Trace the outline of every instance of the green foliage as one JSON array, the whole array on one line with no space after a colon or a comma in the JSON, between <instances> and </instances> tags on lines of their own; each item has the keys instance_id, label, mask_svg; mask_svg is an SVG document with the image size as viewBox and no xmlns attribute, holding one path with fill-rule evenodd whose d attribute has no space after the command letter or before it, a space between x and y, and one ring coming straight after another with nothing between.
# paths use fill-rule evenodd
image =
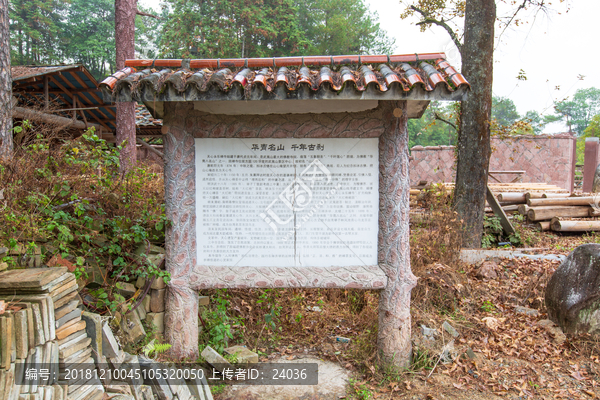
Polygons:
<instances>
[{"instance_id":1,"label":"green foliage","mask_svg":"<svg viewBox=\"0 0 600 400\"><path fill-rule=\"evenodd\" d=\"M64 2L55 0L10 0L11 61L13 65L19 65L69 63L83 63L97 80L115 71L115 51L114 0L72 0ZM158 20L136 16L136 49L149 57L156 57L157 32L160 24ZM137 7L143 11L149 11L140 6Z\"/></svg>"},{"instance_id":2,"label":"green foliage","mask_svg":"<svg viewBox=\"0 0 600 400\"><path fill-rule=\"evenodd\" d=\"M500 223L500 219L496 216L490 217L484 216L484 233L482 237L482 248L489 248L498 242L502 234L502 227Z\"/></svg>"},{"instance_id":3,"label":"green foliage","mask_svg":"<svg viewBox=\"0 0 600 400\"><path fill-rule=\"evenodd\" d=\"M585 129L582 135L577 138L577 164L584 164L585 142L586 138L595 137L600 137L600 113L591 118L589 125Z\"/></svg>"},{"instance_id":4,"label":"green foliage","mask_svg":"<svg viewBox=\"0 0 600 400\"><path fill-rule=\"evenodd\" d=\"M385 31L380 28L377 13L371 13L363 0L296 0L296 4L299 11L296 17L300 23L300 27L309 43L306 54L331 55L356 54L390 54L394 46L394 39L390 38Z\"/></svg>"},{"instance_id":5,"label":"green foliage","mask_svg":"<svg viewBox=\"0 0 600 400\"><path fill-rule=\"evenodd\" d=\"M531 110L526 112L521 121L528 123L533 131L534 134L541 134L546 124L544 120L540 114L535 111Z\"/></svg>"},{"instance_id":6,"label":"green foliage","mask_svg":"<svg viewBox=\"0 0 600 400\"><path fill-rule=\"evenodd\" d=\"M366 384L365 382L360 382L354 379L350 379L349 382L353 397L352 398L359 400L367 400L372 398L373 394L371 390Z\"/></svg>"},{"instance_id":7,"label":"green foliage","mask_svg":"<svg viewBox=\"0 0 600 400\"><path fill-rule=\"evenodd\" d=\"M75 273L80 277L87 277L91 269L95 268L97 278L101 270L105 281L93 290L99 308L107 308L113 311L126 300L116 292L112 280L132 280L138 277L152 277L169 280L169 274L161 270L146 257L135 256L135 250L143 243L164 243L164 230L168 222L165 215L163 200L163 185L159 176L142 168L135 168L126 176L119 175L119 147L110 147L90 130L77 140L49 146L52 140L39 133L14 157L13 166L0 171L0 180L8 206L0 210L0 236L9 244L23 243L25 237L44 243L46 259L58 253L76 266Z\"/></svg>"},{"instance_id":8,"label":"green foliage","mask_svg":"<svg viewBox=\"0 0 600 400\"><path fill-rule=\"evenodd\" d=\"M59 29L61 18L66 3L56 0L10 0L9 5L9 26L11 45L11 57L13 65L44 64L52 64L61 60L57 45L60 41L62 36Z\"/></svg>"},{"instance_id":9,"label":"green foliage","mask_svg":"<svg viewBox=\"0 0 600 400\"><path fill-rule=\"evenodd\" d=\"M114 1L110 0L72 0L64 5L63 17L58 25L61 40L58 47L62 61L71 61L84 64L89 71L98 79L115 71L115 54Z\"/></svg>"},{"instance_id":10,"label":"green foliage","mask_svg":"<svg viewBox=\"0 0 600 400\"><path fill-rule=\"evenodd\" d=\"M202 313L203 331L200 333L199 342L200 349L208 345L220 353L222 353L227 344L229 339L233 339L232 325L239 322L237 319L229 315L228 310L230 304L229 295L226 289L217 289L210 303L210 307L206 308Z\"/></svg>"},{"instance_id":11,"label":"green foliage","mask_svg":"<svg viewBox=\"0 0 600 400\"><path fill-rule=\"evenodd\" d=\"M555 113L551 116L546 117L545 121L548 123L559 121L565 122L571 132L575 132L579 136L583 135L585 130L592 120L595 115L600 114L600 89L593 88L581 89L577 90L572 100L566 99L556 102L554 106Z\"/></svg>"},{"instance_id":12,"label":"green foliage","mask_svg":"<svg viewBox=\"0 0 600 400\"><path fill-rule=\"evenodd\" d=\"M254 0L250 1L240 0L224 1L207 0L165 0L170 11L161 33L160 49L163 55L171 57L198 57L205 58L281 56L302 53L307 43L297 21L297 8L291 0Z\"/></svg>"},{"instance_id":13,"label":"green foliage","mask_svg":"<svg viewBox=\"0 0 600 400\"><path fill-rule=\"evenodd\" d=\"M513 101L510 98L493 96L492 101L492 118L496 120L499 125L504 126L509 126L515 123L520 117L520 116Z\"/></svg>"},{"instance_id":14,"label":"green foliage","mask_svg":"<svg viewBox=\"0 0 600 400\"><path fill-rule=\"evenodd\" d=\"M492 302L488 300L484 300L483 304L481 307L482 310L486 312L493 313L496 309L496 308Z\"/></svg>"},{"instance_id":15,"label":"green foliage","mask_svg":"<svg viewBox=\"0 0 600 400\"><path fill-rule=\"evenodd\" d=\"M519 246L523 244L521 236L519 232L517 232L513 235L509 235L508 237L502 236L504 235L502 225L499 217L495 216L489 217L484 215L484 232L482 238L482 248L490 248L494 246L503 241L509 241L512 245Z\"/></svg>"},{"instance_id":16,"label":"green foliage","mask_svg":"<svg viewBox=\"0 0 600 400\"><path fill-rule=\"evenodd\" d=\"M172 346L171 344L165 343L155 343L155 339L154 339L142 348L142 350L144 353L146 357L151 357L154 355L158 355L164 353L169 350Z\"/></svg>"},{"instance_id":17,"label":"green foliage","mask_svg":"<svg viewBox=\"0 0 600 400\"><path fill-rule=\"evenodd\" d=\"M460 103L456 103L432 101L421 119L408 119L409 144L409 148L417 145L426 146L452 145L456 143L456 138L457 132L455 127L458 127L458 119ZM441 120L442 119L451 123L450 124Z\"/></svg>"},{"instance_id":18,"label":"green foliage","mask_svg":"<svg viewBox=\"0 0 600 400\"><path fill-rule=\"evenodd\" d=\"M379 26L376 14L370 13L362 0L263 0L203 1L166 0L167 12L160 34L160 52L166 57L200 57L204 58L289 56L303 54L322 54L326 55L372 53L390 53L394 43Z\"/></svg>"}]
</instances>

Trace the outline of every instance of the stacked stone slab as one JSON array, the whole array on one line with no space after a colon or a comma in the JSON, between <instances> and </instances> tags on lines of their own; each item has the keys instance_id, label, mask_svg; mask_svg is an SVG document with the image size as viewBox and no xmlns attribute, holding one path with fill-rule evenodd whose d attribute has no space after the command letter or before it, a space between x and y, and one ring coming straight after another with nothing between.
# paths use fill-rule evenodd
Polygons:
<instances>
[{"instance_id":1,"label":"stacked stone slab","mask_svg":"<svg viewBox=\"0 0 600 400\"><path fill-rule=\"evenodd\" d=\"M98 381L87 380L75 382L65 380L65 367L76 364L92 362L90 340L87 335L79 306L78 287L75 277L65 268L52 268L18 269L0 273L0 298L7 306L6 311L0 315L1 338L3 347L1 351L0 386L4 391L0 398L8 400L101 400L105 391ZM38 374L38 380L23 379L31 368ZM15 378L29 384L15 385Z\"/></svg>"},{"instance_id":2,"label":"stacked stone slab","mask_svg":"<svg viewBox=\"0 0 600 400\"><path fill-rule=\"evenodd\" d=\"M21 269L0 272L0 302L4 301L5 311L0 305L0 400L101 400L105 393L111 397L118 395L120 400L190 400L194 399L213 400L206 378L192 382L176 381L156 381L150 386L143 385L142 381L134 382L100 381L95 377L91 379L67 380L64 369L82 364L87 368L96 366L122 368L152 368L154 361L125 353L121 348L112 331L106 318L83 310L78 293L78 286L74 275L65 267ZM41 378L27 385L16 385L19 376L23 377L29 366L44 367L49 365L48 379ZM164 316L164 298L161 311L153 313L148 300L148 313L143 303L135 311L126 313L123 320L126 324L131 318L148 320L148 315L156 314ZM165 291L164 281L152 283L149 300L153 291ZM53 382L51 376L57 376Z\"/></svg>"}]
</instances>

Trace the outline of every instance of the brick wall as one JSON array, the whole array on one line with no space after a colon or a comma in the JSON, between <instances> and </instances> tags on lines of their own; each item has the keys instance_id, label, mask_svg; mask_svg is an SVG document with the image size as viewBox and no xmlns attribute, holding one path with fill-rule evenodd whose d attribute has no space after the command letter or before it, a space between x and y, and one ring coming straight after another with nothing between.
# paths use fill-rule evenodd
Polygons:
<instances>
[{"instance_id":1,"label":"brick wall","mask_svg":"<svg viewBox=\"0 0 600 400\"><path fill-rule=\"evenodd\" d=\"M522 182L543 182L553 184L572 191L575 163L575 137L568 134L562 134L553 136L514 136L502 138L492 137L492 154L490 160L490 171L513 171L518 170L525 171ZM454 180L455 173L454 158L454 146L415 146L411 149L410 170L410 178L412 186L422 180L426 180L430 182L450 182ZM516 175L498 176L501 181L509 183Z\"/></svg>"}]
</instances>

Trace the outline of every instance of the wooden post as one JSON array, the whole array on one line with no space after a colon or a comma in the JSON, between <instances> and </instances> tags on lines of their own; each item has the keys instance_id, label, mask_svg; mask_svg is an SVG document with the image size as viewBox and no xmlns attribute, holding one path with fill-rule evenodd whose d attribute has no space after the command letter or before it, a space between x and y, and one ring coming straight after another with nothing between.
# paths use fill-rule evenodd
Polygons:
<instances>
[{"instance_id":1,"label":"wooden post","mask_svg":"<svg viewBox=\"0 0 600 400\"><path fill-rule=\"evenodd\" d=\"M391 122L379 140L379 218L378 263L388 277L388 284L380 295L379 304L378 346L383 363L399 367L409 367L412 353L411 336L410 297L417 280L410 269L409 224L409 193L410 189L407 120L407 101L399 101L393 115L387 114Z\"/></svg>"},{"instance_id":2,"label":"wooden post","mask_svg":"<svg viewBox=\"0 0 600 400\"><path fill-rule=\"evenodd\" d=\"M584 160L583 187L582 189L584 193L590 193L592 189L595 172L598 164L599 140L596 136L591 138L586 138L585 143Z\"/></svg>"},{"instance_id":3,"label":"wooden post","mask_svg":"<svg viewBox=\"0 0 600 400\"><path fill-rule=\"evenodd\" d=\"M504 211L493 194L488 185L486 191L486 198L495 215L499 217L504 232L508 235L515 235L515 230L509 220Z\"/></svg>"},{"instance_id":4,"label":"wooden post","mask_svg":"<svg viewBox=\"0 0 600 400\"><path fill-rule=\"evenodd\" d=\"M48 76L44 76L43 84L44 98L44 108L46 111L49 107L49 83Z\"/></svg>"}]
</instances>

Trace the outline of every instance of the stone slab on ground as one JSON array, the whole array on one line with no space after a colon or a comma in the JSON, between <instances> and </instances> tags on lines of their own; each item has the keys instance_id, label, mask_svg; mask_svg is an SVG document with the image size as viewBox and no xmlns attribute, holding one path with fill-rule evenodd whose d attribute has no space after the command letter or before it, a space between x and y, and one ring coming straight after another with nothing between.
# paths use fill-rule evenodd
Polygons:
<instances>
[{"instance_id":1,"label":"stone slab on ground","mask_svg":"<svg viewBox=\"0 0 600 400\"><path fill-rule=\"evenodd\" d=\"M94 359L97 364L100 361L104 355L102 346L103 338L102 329L104 324L100 315L93 313L87 312L83 312L82 317L86 324L86 335L92 339L91 345L94 352Z\"/></svg>"},{"instance_id":2,"label":"stone slab on ground","mask_svg":"<svg viewBox=\"0 0 600 400\"><path fill-rule=\"evenodd\" d=\"M137 312L133 311L134 312L129 312L123 316L121 323L121 327L125 333L128 341L133 344L135 344L146 336L146 332L144 328Z\"/></svg>"},{"instance_id":3,"label":"stone slab on ground","mask_svg":"<svg viewBox=\"0 0 600 400\"><path fill-rule=\"evenodd\" d=\"M77 331L70 335L64 338L57 341L58 345L61 346L65 343L79 339L82 337L87 337L87 334L84 329L79 331Z\"/></svg>"},{"instance_id":4,"label":"stone slab on ground","mask_svg":"<svg viewBox=\"0 0 600 400\"><path fill-rule=\"evenodd\" d=\"M485 261L487 259L501 259L505 258L509 259L518 258L539 259L557 261L562 261L567 257L563 255L541 254L533 254L523 253L522 251L510 250L493 250L471 249L462 249L460 253L460 260L469 264L475 264L481 261Z\"/></svg>"},{"instance_id":5,"label":"stone slab on ground","mask_svg":"<svg viewBox=\"0 0 600 400\"><path fill-rule=\"evenodd\" d=\"M55 310L74 300L79 298L78 297L78 293L79 292L75 291L71 293L56 301L54 305ZM78 305L80 301L77 300Z\"/></svg>"},{"instance_id":6,"label":"stone slab on ground","mask_svg":"<svg viewBox=\"0 0 600 400\"><path fill-rule=\"evenodd\" d=\"M209 305L210 300L209 296L199 296L199 305L201 306L205 306Z\"/></svg>"},{"instance_id":7,"label":"stone slab on ground","mask_svg":"<svg viewBox=\"0 0 600 400\"><path fill-rule=\"evenodd\" d=\"M75 310L79 304L79 300L73 300L60 307L56 308L55 309L55 319L60 320L61 320L68 314Z\"/></svg>"},{"instance_id":8,"label":"stone slab on ground","mask_svg":"<svg viewBox=\"0 0 600 400\"><path fill-rule=\"evenodd\" d=\"M9 369L11 364L12 343L13 331L13 319L9 318L8 314L3 314L5 315L0 316L0 337L3 339L0 343L0 368Z\"/></svg>"},{"instance_id":9,"label":"stone slab on ground","mask_svg":"<svg viewBox=\"0 0 600 400\"><path fill-rule=\"evenodd\" d=\"M205 361L214 366L226 366L230 368L233 367L229 361L227 360L211 347L207 345L203 351L202 351L201 355L205 360Z\"/></svg>"},{"instance_id":10,"label":"stone slab on ground","mask_svg":"<svg viewBox=\"0 0 600 400\"><path fill-rule=\"evenodd\" d=\"M66 267L58 268L42 268L20 269L11 270L0 273L0 289L7 289L13 291L24 289L30 289L42 291L47 290L64 281L74 279L73 275L69 273Z\"/></svg>"},{"instance_id":11,"label":"stone slab on ground","mask_svg":"<svg viewBox=\"0 0 600 400\"><path fill-rule=\"evenodd\" d=\"M166 289L161 289L157 290L150 290L150 308L151 312L155 312L156 313L165 311L165 301Z\"/></svg>"},{"instance_id":12,"label":"stone slab on ground","mask_svg":"<svg viewBox=\"0 0 600 400\"><path fill-rule=\"evenodd\" d=\"M81 317L75 319L76 322L67 324L59 329L61 330L57 332L56 337L59 341L75 333L80 331L84 331L86 327L86 322L80 319Z\"/></svg>"},{"instance_id":13,"label":"stone slab on ground","mask_svg":"<svg viewBox=\"0 0 600 400\"><path fill-rule=\"evenodd\" d=\"M115 338L113 333L108 323L105 323L102 328L102 343L103 355L110 358L117 358L121 355L121 351L117 341Z\"/></svg>"},{"instance_id":14,"label":"stone slab on ground","mask_svg":"<svg viewBox=\"0 0 600 400\"><path fill-rule=\"evenodd\" d=\"M67 284L56 289L50 293L50 295L55 302L60 300L65 297L72 294L73 292L77 292L79 287L76 280L73 280Z\"/></svg>"},{"instance_id":15,"label":"stone slab on ground","mask_svg":"<svg viewBox=\"0 0 600 400\"><path fill-rule=\"evenodd\" d=\"M131 298L136 292L137 290L136 286L133 284L125 282L118 282L117 285L117 291L123 296L127 299Z\"/></svg>"},{"instance_id":16,"label":"stone slab on ground","mask_svg":"<svg viewBox=\"0 0 600 400\"><path fill-rule=\"evenodd\" d=\"M161 313L150 313L146 314L146 319L145 319L148 326L152 327L153 325L156 329L156 332L161 333L165 332L164 331L164 317L165 313L163 312Z\"/></svg>"},{"instance_id":17,"label":"stone slab on ground","mask_svg":"<svg viewBox=\"0 0 600 400\"><path fill-rule=\"evenodd\" d=\"M147 313L151 312L150 305L150 296L146 295L142 301L142 305L139 307L144 307L144 308L146 312Z\"/></svg>"},{"instance_id":18,"label":"stone slab on ground","mask_svg":"<svg viewBox=\"0 0 600 400\"><path fill-rule=\"evenodd\" d=\"M85 338L85 339L77 342L70 346L64 345L62 345L66 347L62 349L59 348L59 358L62 359L68 358L71 355L75 354L76 352L86 348L86 347L90 346L91 342L91 338Z\"/></svg>"},{"instance_id":19,"label":"stone slab on ground","mask_svg":"<svg viewBox=\"0 0 600 400\"><path fill-rule=\"evenodd\" d=\"M318 363L318 385L291 385L287 386L283 385L237 385L227 386L224 392L220 395L219 399L226 400L242 399L249 400L260 400L264 399L275 400L293 400L302 399L337 400L346 396L347 385L351 374L345 369L337 364L329 361L326 361L310 356L302 358L298 358L294 360L288 360L283 357L279 359L269 360L273 363Z\"/></svg>"},{"instance_id":20,"label":"stone slab on ground","mask_svg":"<svg viewBox=\"0 0 600 400\"><path fill-rule=\"evenodd\" d=\"M258 363L258 354L250 350L244 346L238 345L226 348L223 350L228 354L236 356L237 360L236 364L254 364Z\"/></svg>"},{"instance_id":21,"label":"stone slab on ground","mask_svg":"<svg viewBox=\"0 0 600 400\"><path fill-rule=\"evenodd\" d=\"M44 344L46 340L44 332L41 308L39 304L32 304L33 319L34 327L34 345L36 346Z\"/></svg>"},{"instance_id":22,"label":"stone slab on ground","mask_svg":"<svg viewBox=\"0 0 600 400\"><path fill-rule=\"evenodd\" d=\"M38 304L40 308L43 326L45 338L45 341L54 340L55 338L55 322L54 303L50 295L46 294L23 294L19 293L19 300L22 302L26 302ZM6 299L6 296L2 297Z\"/></svg>"},{"instance_id":23,"label":"stone slab on ground","mask_svg":"<svg viewBox=\"0 0 600 400\"><path fill-rule=\"evenodd\" d=\"M75 309L55 321L55 326L57 329L76 318L82 317L81 316L82 312L83 311L75 307Z\"/></svg>"},{"instance_id":24,"label":"stone slab on ground","mask_svg":"<svg viewBox=\"0 0 600 400\"><path fill-rule=\"evenodd\" d=\"M192 395L193 395L200 400L213 400L212 393L205 377L206 376L202 376L202 378L196 378L193 383L188 386Z\"/></svg>"}]
</instances>

